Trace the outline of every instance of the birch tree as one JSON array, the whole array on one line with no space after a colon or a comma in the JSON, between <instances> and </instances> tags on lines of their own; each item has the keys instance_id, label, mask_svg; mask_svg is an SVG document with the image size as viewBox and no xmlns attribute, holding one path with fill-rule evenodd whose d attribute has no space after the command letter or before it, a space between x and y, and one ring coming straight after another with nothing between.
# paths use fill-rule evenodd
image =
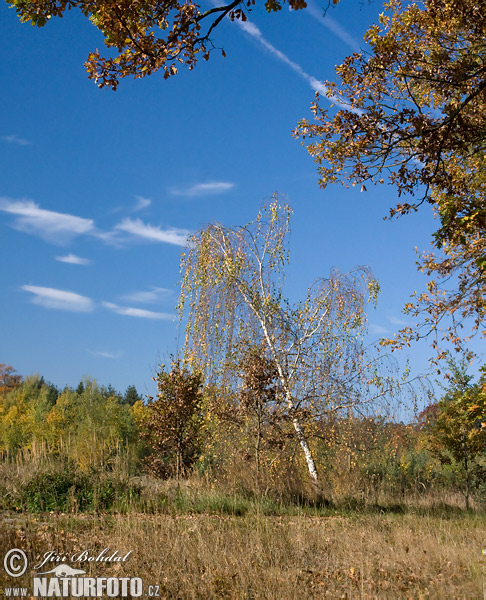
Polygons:
<instances>
[{"instance_id":1,"label":"birch tree","mask_svg":"<svg viewBox=\"0 0 486 600\"><path fill-rule=\"evenodd\" d=\"M179 311L181 318L186 318L185 359L205 374L205 380L229 387L239 349L246 345L262 347L275 367L287 416L292 423L296 438L304 456L312 482L319 489L320 483L316 461L310 442L310 432L317 419L325 413L352 410L369 403L391 389L391 380L378 374L379 359L368 356L363 344L363 337L366 331L366 303L376 299L378 284L366 267L358 268L346 274L335 271L326 279L319 279L308 289L305 299L292 305L284 296L284 272L288 259L288 239L291 210L274 198L270 204L262 207L254 221L242 227L230 228L217 223L209 225L194 235L181 263L182 278Z\"/></svg>"}]
</instances>

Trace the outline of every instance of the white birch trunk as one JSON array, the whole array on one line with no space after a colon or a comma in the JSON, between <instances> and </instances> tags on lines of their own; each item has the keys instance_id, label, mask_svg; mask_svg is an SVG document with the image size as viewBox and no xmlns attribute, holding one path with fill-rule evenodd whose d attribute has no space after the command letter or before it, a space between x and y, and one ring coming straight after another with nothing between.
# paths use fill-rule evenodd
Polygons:
<instances>
[{"instance_id":1,"label":"white birch trunk","mask_svg":"<svg viewBox=\"0 0 486 600\"><path fill-rule=\"evenodd\" d=\"M295 429L298 440L303 450L309 472L314 484L317 485L319 481L318 475L315 463L304 432L300 423L295 416L292 421Z\"/></svg>"},{"instance_id":2,"label":"white birch trunk","mask_svg":"<svg viewBox=\"0 0 486 600\"><path fill-rule=\"evenodd\" d=\"M294 414L292 421L296 435L305 457L309 473L315 487L319 487L319 479L315 462L302 426L298 418ZM289 384L280 362L277 358L276 353L265 323L258 314L265 338L274 358L278 372L280 381L285 393L288 409L293 412L295 408Z\"/></svg>"},{"instance_id":3,"label":"white birch trunk","mask_svg":"<svg viewBox=\"0 0 486 600\"><path fill-rule=\"evenodd\" d=\"M234 280L246 303L251 309L260 323L266 342L275 362L279 375L279 379L284 390L288 408L291 412L295 412L295 405L293 401L289 383L283 369L270 335L264 318L246 290L240 281ZM296 435L305 457L310 476L315 487L319 489L319 479L314 459L308 443L307 438L298 417L294 414L292 420ZM265 298L265 288L262 277L262 261L257 257L260 267L260 278L262 297Z\"/></svg>"}]
</instances>

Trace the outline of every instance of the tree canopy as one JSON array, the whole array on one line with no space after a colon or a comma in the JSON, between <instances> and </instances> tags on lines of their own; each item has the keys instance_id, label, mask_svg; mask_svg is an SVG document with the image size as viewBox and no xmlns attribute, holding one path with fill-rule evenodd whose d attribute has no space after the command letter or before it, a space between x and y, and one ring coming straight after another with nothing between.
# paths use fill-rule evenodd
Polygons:
<instances>
[{"instance_id":1,"label":"tree canopy","mask_svg":"<svg viewBox=\"0 0 486 600\"><path fill-rule=\"evenodd\" d=\"M312 480L318 482L317 470L308 437L313 425L323 415L361 409L392 393L395 387L394 378L380 374L381 361L370 354L362 342L367 327L366 304L376 298L379 287L369 270L363 267L344 274L336 270L327 278L318 279L308 290L304 300L292 304L284 295L284 278L287 259L290 210L275 199L268 205L261 208L256 219L243 227L229 228L219 224L210 225L194 235L190 241L190 249L182 258L181 316L187 316L185 356L188 363L205 372L207 383L217 382L221 387L230 386L235 364L248 347L258 346L276 374L281 392L281 403L305 457Z\"/></svg>"},{"instance_id":2,"label":"tree canopy","mask_svg":"<svg viewBox=\"0 0 486 600\"><path fill-rule=\"evenodd\" d=\"M425 315L420 328L403 330L396 341L398 345L438 329L443 318L451 315L454 321L445 329L444 338L460 346L459 329L467 318L474 319L473 332L484 327L486 284L485 274L486 188L485 168L486 130L486 0L428 0L403 6L399 0L392 0L380 18L380 25L372 26L365 36L371 51L350 55L337 70L340 83L327 82L329 98L339 101L340 110L333 114L321 106L319 96L313 106L315 121L302 120L295 134L302 139L310 139L308 149L318 166L321 188L333 182L365 186L387 181L397 189L399 195L409 197L391 210L391 216L417 211L421 204L430 202L440 223L433 237L434 250L423 255L420 268L431 277L426 292L416 297L405 309L414 316Z\"/></svg>"},{"instance_id":3,"label":"tree canopy","mask_svg":"<svg viewBox=\"0 0 486 600\"><path fill-rule=\"evenodd\" d=\"M7 365L3 363L0 363L0 395L5 394L9 392L19 386L22 378L16 371L12 366Z\"/></svg>"},{"instance_id":4,"label":"tree canopy","mask_svg":"<svg viewBox=\"0 0 486 600\"><path fill-rule=\"evenodd\" d=\"M463 470L464 482L464 492L467 508L469 508L470 493L475 475L478 480L484 480L484 462L478 458L484 453L486 446L486 372L483 366L480 370L482 374L479 381L475 384L471 382L473 377L467 373L467 360L464 356L460 362L454 361L451 357L447 361L451 372L448 385L442 398L436 405L425 424L430 434L429 444L431 449L444 464L455 463Z\"/></svg>"},{"instance_id":5,"label":"tree canopy","mask_svg":"<svg viewBox=\"0 0 486 600\"><path fill-rule=\"evenodd\" d=\"M26 448L32 451L37 448L53 457L64 453L82 469L87 470L96 465L105 465L111 462L118 451L120 445L136 438L135 408L124 403L116 395L110 394L90 379L85 379L82 387L75 390L67 388L59 392L54 386L38 376L31 376L18 383L8 391L0 394L0 453L7 453L14 457L20 449Z\"/></svg>"},{"instance_id":6,"label":"tree canopy","mask_svg":"<svg viewBox=\"0 0 486 600\"><path fill-rule=\"evenodd\" d=\"M150 472L157 476L175 475L178 480L181 475L187 475L188 470L194 463L200 449L200 432L202 421L201 413L203 396L202 389L202 377L200 373L192 373L181 366L180 361L173 360L169 371L162 364L156 378L158 394L155 400L151 399L147 407L145 420L142 427L142 437L147 441L151 451L146 458L146 463Z\"/></svg>"},{"instance_id":7,"label":"tree canopy","mask_svg":"<svg viewBox=\"0 0 486 600\"><path fill-rule=\"evenodd\" d=\"M42 27L53 17L62 17L67 10L79 9L103 35L106 47L115 51L116 56L102 56L98 49L90 53L85 64L89 76L100 87L106 86L116 89L121 78L128 76L140 78L162 69L166 78L177 73L179 64L184 64L192 70L201 56L208 61L211 51L216 48L213 43L213 32L225 17L246 20L246 15L255 4L255 0L234 0L215 5L204 11L195 0L123 0L115 2L108 0L6 0L17 12L22 22L29 22L35 26ZM285 0L266 0L264 6L269 13L281 10ZM294 10L306 7L306 0L287 0L289 7Z\"/></svg>"}]
</instances>

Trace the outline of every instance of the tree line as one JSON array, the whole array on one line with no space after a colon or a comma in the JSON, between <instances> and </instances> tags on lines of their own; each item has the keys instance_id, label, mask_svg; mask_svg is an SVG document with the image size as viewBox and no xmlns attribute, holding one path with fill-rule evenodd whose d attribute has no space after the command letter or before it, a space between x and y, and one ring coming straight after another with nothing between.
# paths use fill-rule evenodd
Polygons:
<instances>
[{"instance_id":1,"label":"tree line","mask_svg":"<svg viewBox=\"0 0 486 600\"><path fill-rule=\"evenodd\" d=\"M4 468L21 457L23 461L35 460L41 472L54 473L56 460L62 472L80 473L82 477L106 476L114 472L121 460L129 480L145 473L149 478L183 480L196 475L217 483L232 481L240 489L294 500L315 496L315 485L309 487L309 471L294 424L295 415L289 411L276 368L262 347L249 347L238 366L234 389L220 387L204 379L203 373L176 359L169 365L161 365L156 377L157 396L143 400L132 386L122 395L86 379L75 389L58 390L38 376L22 378L10 368L2 365L0 400L0 451ZM450 358L450 381L440 398L432 402L407 424L382 415L366 414L359 410L330 411L317 414L303 406L296 410L318 473L326 476L320 480L321 502L338 497L356 498L377 504L385 497L399 503L410 497L423 497L436 493L461 493L467 508L486 499L485 477L486 473L486 367L476 383L467 371L467 360L455 361Z\"/></svg>"}]
</instances>

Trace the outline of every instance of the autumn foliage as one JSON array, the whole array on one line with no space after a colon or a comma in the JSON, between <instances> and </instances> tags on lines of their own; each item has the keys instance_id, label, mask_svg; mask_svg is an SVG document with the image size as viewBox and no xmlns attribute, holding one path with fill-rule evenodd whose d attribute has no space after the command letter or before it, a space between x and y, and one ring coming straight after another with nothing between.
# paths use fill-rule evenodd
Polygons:
<instances>
[{"instance_id":1,"label":"autumn foliage","mask_svg":"<svg viewBox=\"0 0 486 600\"><path fill-rule=\"evenodd\" d=\"M115 2L108 0L7 0L16 10L22 22L27 22L42 28L52 17L62 17L67 10L78 9L103 35L106 47L115 51L116 56L103 57L98 49L90 53L85 65L89 75L100 88L106 86L116 89L121 79L127 76L142 78L161 69L165 79L176 74L180 65L193 69L201 57L208 61L211 52L215 47L213 43L213 32L224 18L247 20L247 14L255 4L255 0L236 0L203 10L199 3L192 0L186 2L178 0L125 0ZM276 0L266 0L264 7L269 12L281 11L283 2ZM302 0L288 0L288 5L294 10L304 8L307 4Z\"/></svg>"},{"instance_id":2,"label":"autumn foliage","mask_svg":"<svg viewBox=\"0 0 486 600\"><path fill-rule=\"evenodd\" d=\"M157 476L167 476L171 475L177 478L187 475L198 456L201 449L202 403L202 375L198 373L192 373L182 366L179 360L171 364L171 369L167 372L162 365L156 379L158 392L157 399L149 401L142 429L142 436L147 442L150 452L146 460L149 472Z\"/></svg>"},{"instance_id":3,"label":"autumn foliage","mask_svg":"<svg viewBox=\"0 0 486 600\"><path fill-rule=\"evenodd\" d=\"M0 446L3 506L41 510L83 510L97 506L126 506L126 502L138 502L137 510L158 510L165 507L166 496L151 497L147 505L139 496L144 481L177 480L178 487L193 479L247 498L264 496L274 502L308 502L316 500L289 416L282 401L282 391L271 362L257 347L241 356L237 387L231 395L226 388L203 388L201 374L176 361L167 367L161 367L157 377L158 395L153 401L129 403L121 396L85 379L79 393L72 389L58 390L38 377L27 377L16 388L0 396ZM486 499L484 482L486 447L484 376L475 384L468 375L407 424L382 416L364 415L361 411L313 415L313 428L306 422L306 433L320 473L326 474L321 484L329 502L378 506L448 500L460 505L477 506ZM26 465L22 482L18 480L21 464Z\"/></svg>"},{"instance_id":4,"label":"autumn foliage","mask_svg":"<svg viewBox=\"0 0 486 600\"><path fill-rule=\"evenodd\" d=\"M484 176L486 141L486 4L484 0L430 0L417 4L392 0L380 18L380 24L372 26L364 37L371 51L350 55L336 70L340 82L326 82L329 97L339 109L335 112L323 107L319 97L313 105L314 122L303 119L294 134L309 143L308 150L318 166L320 187L336 182L360 186L363 192L366 186L389 182L403 199L390 212L391 216L417 211L422 204L431 204L439 223L433 238L433 250L422 255L420 269L429 276L426 292L416 294L405 311L419 319L417 327L403 329L391 345L401 346L430 333L439 358L445 357L441 341L447 341L458 347L464 342L461 326L471 324L472 332L484 330L486 246L486 180Z\"/></svg>"},{"instance_id":5,"label":"autumn foliage","mask_svg":"<svg viewBox=\"0 0 486 600\"><path fill-rule=\"evenodd\" d=\"M5 394L11 391L20 385L21 379L22 379L20 375L16 374L16 370L12 367L5 364L0 364L0 395Z\"/></svg>"}]
</instances>

